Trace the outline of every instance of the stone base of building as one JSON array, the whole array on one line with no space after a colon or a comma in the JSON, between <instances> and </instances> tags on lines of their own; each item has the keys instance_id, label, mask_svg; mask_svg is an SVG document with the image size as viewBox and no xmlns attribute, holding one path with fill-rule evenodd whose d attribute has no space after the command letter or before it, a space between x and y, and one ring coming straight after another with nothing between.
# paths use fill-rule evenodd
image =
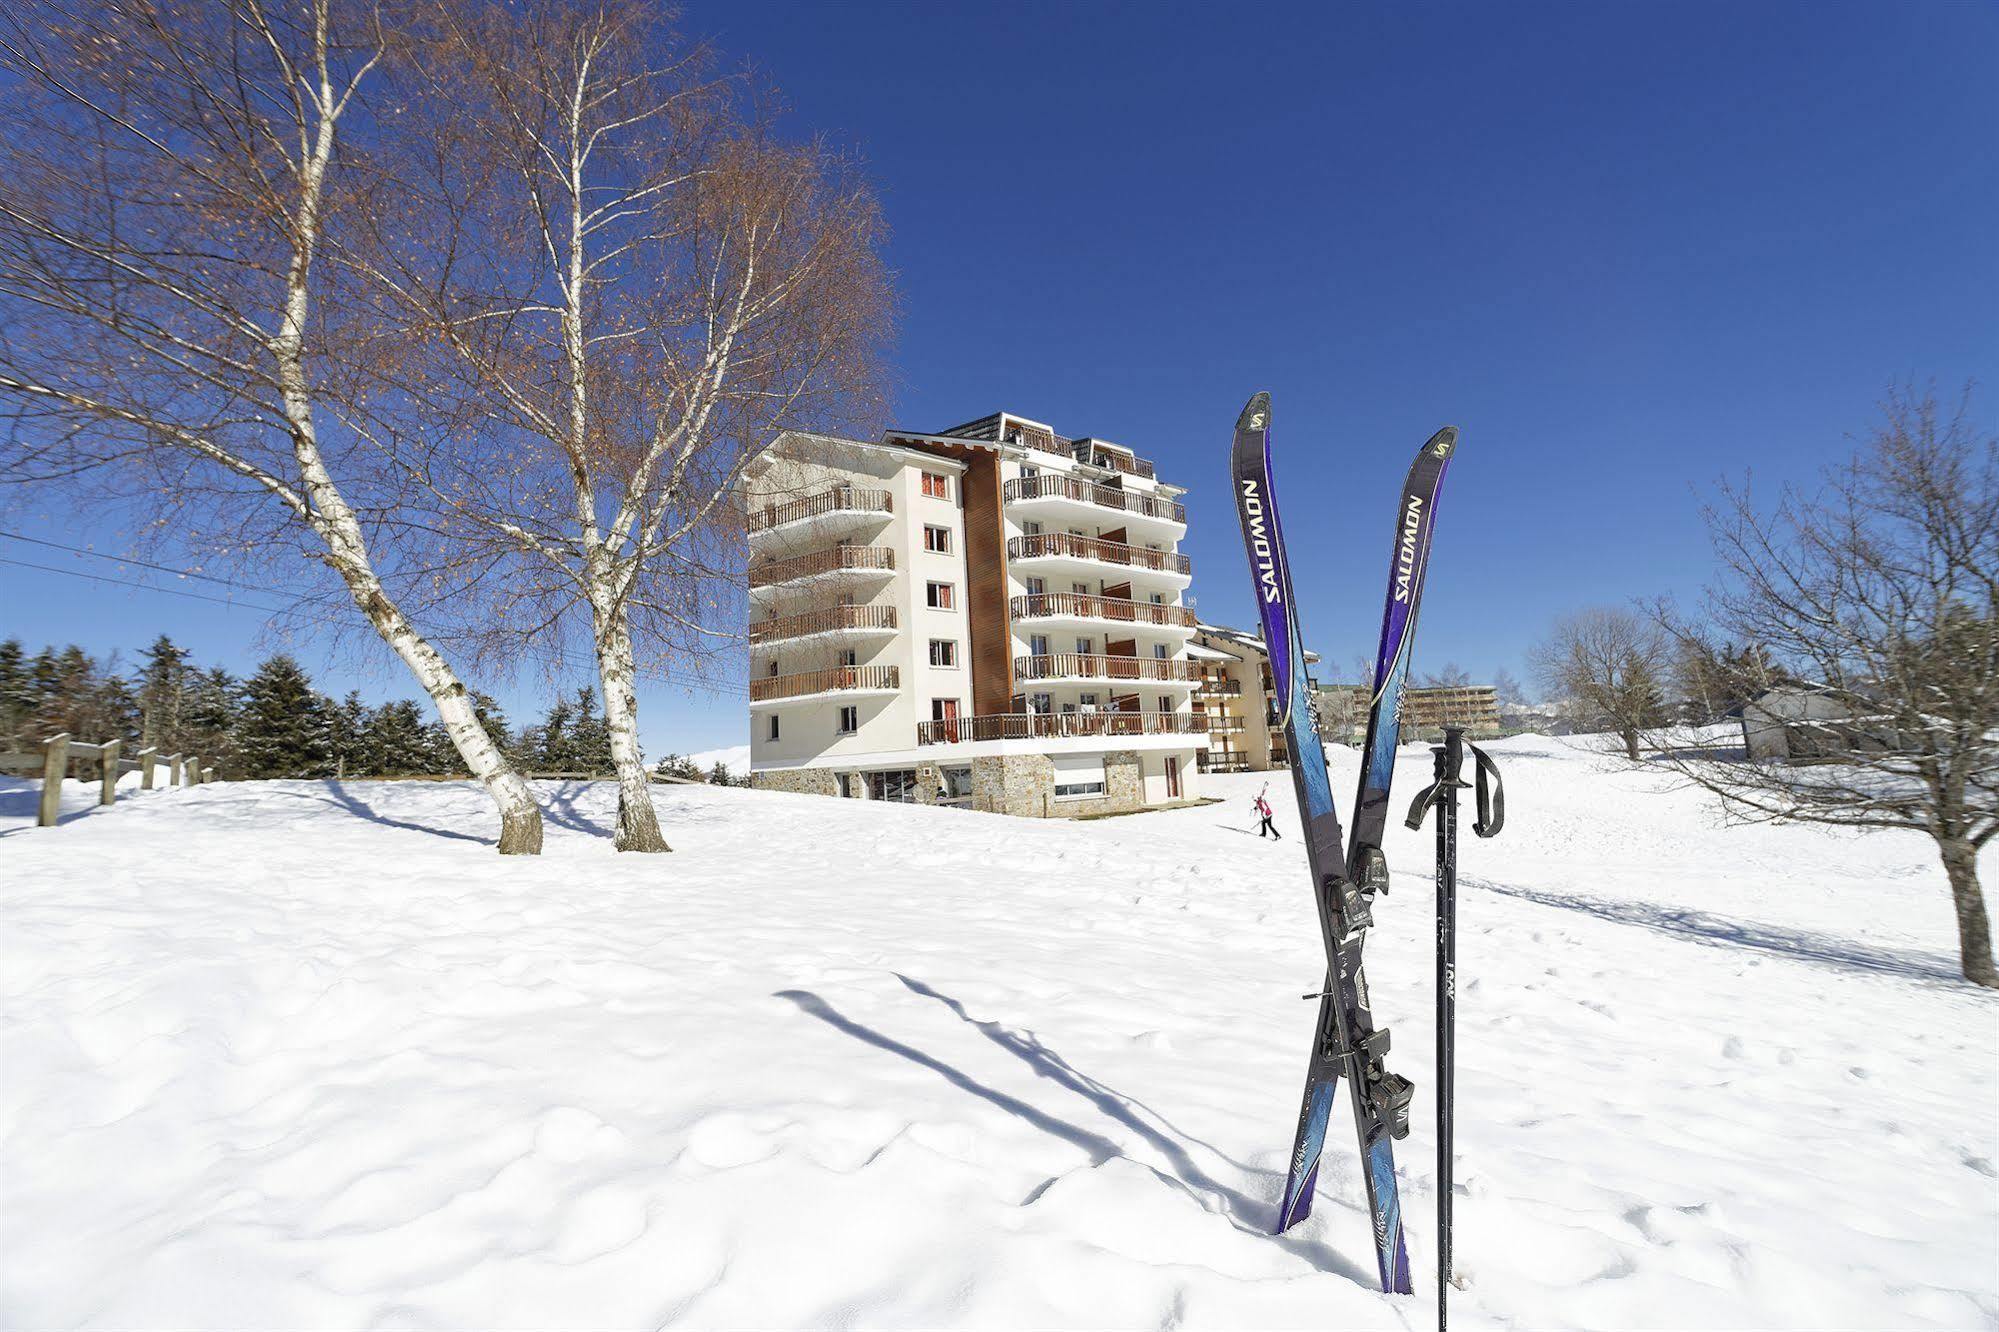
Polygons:
<instances>
[{"instance_id":1,"label":"stone base of building","mask_svg":"<svg viewBox=\"0 0 1999 1332\"><path fill-rule=\"evenodd\" d=\"M753 772L750 783L756 788L803 794L868 798L870 774L896 773L903 803L936 804L1023 817L1066 818L1133 812L1187 800L1196 767L1192 754L1178 755L1180 793L1164 791L1164 756L1152 754L1157 770L1148 773L1145 753L1125 750L1103 753L1103 791L1078 795L1057 794L1056 763L1045 754L1018 754L975 757L957 764L920 763L894 769L816 767ZM1148 775L1154 789L1148 799Z\"/></svg>"}]
</instances>

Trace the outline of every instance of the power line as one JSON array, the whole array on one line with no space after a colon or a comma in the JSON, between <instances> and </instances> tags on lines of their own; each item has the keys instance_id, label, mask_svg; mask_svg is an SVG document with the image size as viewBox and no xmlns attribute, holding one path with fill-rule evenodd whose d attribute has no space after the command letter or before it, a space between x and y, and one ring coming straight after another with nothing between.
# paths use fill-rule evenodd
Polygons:
<instances>
[{"instance_id":1,"label":"power line","mask_svg":"<svg viewBox=\"0 0 1999 1332\"><path fill-rule=\"evenodd\" d=\"M338 628L352 628L352 622L290 608L282 608L180 589L160 587L150 583L0 556L1 564L222 605L236 609L248 609L272 616L288 616ZM232 587L250 588L254 586L217 576L116 556L1 530L0 536L105 561L133 564L173 576L199 579ZM521 654L544 665L575 670L576 660L563 648L522 645ZM663 682L663 688L682 688L697 692L748 698L748 686L731 682L674 682ZM595 662L586 660L584 664L594 669Z\"/></svg>"}]
</instances>

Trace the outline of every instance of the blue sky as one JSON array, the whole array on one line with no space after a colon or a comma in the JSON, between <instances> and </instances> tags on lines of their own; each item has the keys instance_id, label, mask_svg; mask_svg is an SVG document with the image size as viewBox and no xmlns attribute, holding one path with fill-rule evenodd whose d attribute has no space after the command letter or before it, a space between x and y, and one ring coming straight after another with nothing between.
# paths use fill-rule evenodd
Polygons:
<instances>
[{"instance_id":1,"label":"blue sky","mask_svg":"<svg viewBox=\"0 0 1999 1332\"><path fill-rule=\"evenodd\" d=\"M822 131L863 156L884 197L903 306L895 422L932 429L1003 408L1132 445L1189 492L1193 593L1206 617L1249 623L1248 583L1224 473L1228 427L1251 390L1273 391L1279 479L1308 642L1336 667L1373 648L1396 491L1411 453L1441 423L1464 432L1443 502L1416 666L1522 671L1524 650L1562 610L1698 588L1707 566L1696 492L1748 467L1761 485L1806 478L1864 427L1890 379L1982 380L1977 414L1990 427L1999 385L1999 7L1978 3L1570 5L789 4L694 0L683 26L757 62L790 99L797 128ZM210 659L241 668L258 656L261 615L0 565L1 632L134 651L164 628ZM643 699L648 753L742 743L743 705L659 687ZM300 654L328 688L411 696L394 665L308 643ZM31 501L6 519L10 531L57 531ZM502 692L517 717L538 707L533 679ZM0 540L0 556L62 564L69 558Z\"/></svg>"}]
</instances>

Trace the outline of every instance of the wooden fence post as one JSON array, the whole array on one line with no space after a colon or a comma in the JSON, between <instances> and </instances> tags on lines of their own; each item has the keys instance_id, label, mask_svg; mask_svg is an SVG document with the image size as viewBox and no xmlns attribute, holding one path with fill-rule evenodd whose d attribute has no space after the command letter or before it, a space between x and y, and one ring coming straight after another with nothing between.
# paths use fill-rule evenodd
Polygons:
<instances>
[{"instance_id":1,"label":"wooden fence post","mask_svg":"<svg viewBox=\"0 0 1999 1332\"><path fill-rule=\"evenodd\" d=\"M185 762L185 785L192 786L200 783L200 761L198 756L189 755Z\"/></svg>"},{"instance_id":2,"label":"wooden fence post","mask_svg":"<svg viewBox=\"0 0 1999 1332\"><path fill-rule=\"evenodd\" d=\"M114 738L105 742L99 749L100 775L100 805L109 807L115 803L117 779L120 775L118 762L122 743L120 739Z\"/></svg>"},{"instance_id":3,"label":"wooden fence post","mask_svg":"<svg viewBox=\"0 0 1999 1332\"><path fill-rule=\"evenodd\" d=\"M38 818L39 826L47 827L56 825L60 809L61 789L66 775L69 737L67 733L60 733L45 741L45 758L42 790Z\"/></svg>"},{"instance_id":4,"label":"wooden fence post","mask_svg":"<svg viewBox=\"0 0 1999 1332\"><path fill-rule=\"evenodd\" d=\"M157 753L156 747L145 747L140 750L138 757L141 766L142 782L142 790L150 790L154 788Z\"/></svg>"},{"instance_id":5,"label":"wooden fence post","mask_svg":"<svg viewBox=\"0 0 1999 1332\"><path fill-rule=\"evenodd\" d=\"M214 780L214 769L211 767L206 767L201 770L201 780L204 785Z\"/></svg>"}]
</instances>

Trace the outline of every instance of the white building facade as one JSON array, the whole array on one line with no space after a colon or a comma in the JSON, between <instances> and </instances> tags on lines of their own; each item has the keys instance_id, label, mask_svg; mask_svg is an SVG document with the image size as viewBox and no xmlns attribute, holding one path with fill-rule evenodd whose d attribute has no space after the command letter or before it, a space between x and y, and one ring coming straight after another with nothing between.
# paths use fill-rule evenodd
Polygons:
<instances>
[{"instance_id":1,"label":"white building facade","mask_svg":"<svg viewBox=\"0 0 1999 1332\"><path fill-rule=\"evenodd\" d=\"M1192 567L1177 547L1186 530L1179 488L1157 482L1150 463L1105 440L1061 438L1045 424L1003 412L935 434L890 430L877 443L788 433L749 472L752 783L828 795L938 803L1040 817L1120 812L1193 799L1208 730L1191 704L1199 676L1188 655L1196 619L1183 602Z\"/></svg>"}]
</instances>

